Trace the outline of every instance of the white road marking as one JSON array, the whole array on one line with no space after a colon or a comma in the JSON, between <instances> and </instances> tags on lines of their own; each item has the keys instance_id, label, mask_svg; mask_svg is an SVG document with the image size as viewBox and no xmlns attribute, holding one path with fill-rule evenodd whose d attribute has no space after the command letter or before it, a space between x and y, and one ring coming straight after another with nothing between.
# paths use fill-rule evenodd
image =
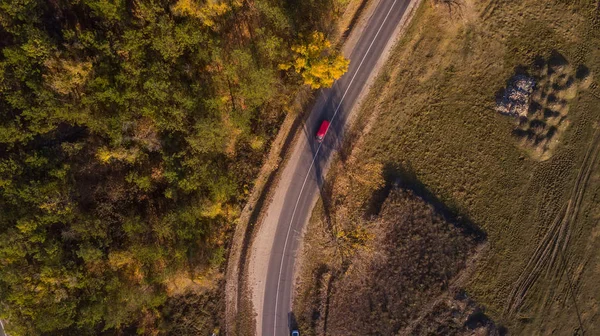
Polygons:
<instances>
[{"instance_id":1,"label":"white road marking","mask_svg":"<svg viewBox=\"0 0 600 336\"><path fill-rule=\"evenodd\" d=\"M281 258L277 285L275 307L275 315L273 331L273 335L276 336L277 316L278 300L284 256L289 238L294 216L307 180L320 150L323 142L320 142L318 148L314 155L304 180L297 200L294 207L288 228ZM361 67L375 41L388 18L397 0L394 0L382 23L364 55L352 78L339 103L330 122L330 128L338 112L345 97ZM327 134L326 132L323 141L324 141Z\"/></svg>"}]
</instances>

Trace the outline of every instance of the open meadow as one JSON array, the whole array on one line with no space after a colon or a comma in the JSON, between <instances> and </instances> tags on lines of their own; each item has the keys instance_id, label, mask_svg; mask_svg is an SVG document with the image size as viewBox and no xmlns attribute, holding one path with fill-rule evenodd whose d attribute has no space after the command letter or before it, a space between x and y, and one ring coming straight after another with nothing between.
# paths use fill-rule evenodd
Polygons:
<instances>
[{"instance_id":1,"label":"open meadow","mask_svg":"<svg viewBox=\"0 0 600 336\"><path fill-rule=\"evenodd\" d=\"M375 238L379 213L390 189L397 186L412 190L444 215L481 233L482 237L474 268L466 267L468 279L455 279L441 285L442 289L455 292L472 300L467 306L477 306L473 314L485 314L498 328L488 332L527 335L600 334L598 279L600 275L600 177L597 154L600 149L600 89L598 82L600 71L600 3L591 0L535 1L462 0L447 6L423 2L408 30L395 49L382 73L371 90L339 156L332 165L327 183L307 231L296 304L299 323L310 335L327 333L328 318L339 314L334 303L343 292L342 286ZM535 82L524 113L519 117L498 113L498 102L516 76L526 76ZM444 306L435 301L436 309L417 307L423 314L415 323ZM418 327L398 329L393 332L426 334L428 330ZM391 301L403 299L391 296L379 304L390 307ZM422 288L416 285L411 289L417 292Z\"/></svg>"}]
</instances>

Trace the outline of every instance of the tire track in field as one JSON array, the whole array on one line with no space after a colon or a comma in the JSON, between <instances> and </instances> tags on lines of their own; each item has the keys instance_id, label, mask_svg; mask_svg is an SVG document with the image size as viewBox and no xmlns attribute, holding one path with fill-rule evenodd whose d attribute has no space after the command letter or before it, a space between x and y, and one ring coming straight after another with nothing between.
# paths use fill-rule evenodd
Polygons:
<instances>
[{"instance_id":1,"label":"tire track in field","mask_svg":"<svg viewBox=\"0 0 600 336\"><path fill-rule=\"evenodd\" d=\"M593 137L585 156L569 199L563 206L557 215L518 278L510 295L504 312L509 318L519 311L530 289L544 272L546 277L554 279L567 267L565 261L559 262L559 256L564 258L571 234L573 225L577 217L586 188L587 183L595 165L596 160L600 151L600 132L597 124Z\"/></svg>"},{"instance_id":2,"label":"tire track in field","mask_svg":"<svg viewBox=\"0 0 600 336\"><path fill-rule=\"evenodd\" d=\"M490 0L487 4L482 11L480 15L483 21L485 21L491 18L494 14L500 4L500 0Z\"/></svg>"}]
</instances>

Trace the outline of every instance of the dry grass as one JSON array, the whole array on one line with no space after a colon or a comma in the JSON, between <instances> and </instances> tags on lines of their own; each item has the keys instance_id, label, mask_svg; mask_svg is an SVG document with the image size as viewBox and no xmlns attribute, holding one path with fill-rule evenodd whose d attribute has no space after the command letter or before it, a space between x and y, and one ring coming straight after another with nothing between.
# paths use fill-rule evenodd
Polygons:
<instances>
[{"instance_id":1,"label":"dry grass","mask_svg":"<svg viewBox=\"0 0 600 336\"><path fill-rule=\"evenodd\" d=\"M588 88L591 83L591 77L586 66L580 64L578 69L574 69L564 57L559 52L554 52L547 60L542 58L535 61L529 72L537 80L536 87L532 95L527 115L517 118L517 126L513 132L514 135L521 139L521 145L528 150L532 158L540 160L546 160L552 156L553 150L560 142L563 133L569 126L568 110L570 102L577 97L579 92Z\"/></svg>"},{"instance_id":2,"label":"dry grass","mask_svg":"<svg viewBox=\"0 0 600 336\"><path fill-rule=\"evenodd\" d=\"M360 250L350 257L339 272L334 273L337 278L330 290L327 325L327 333L334 335L354 334L359 335L393 335L415 317L431 298L446 290L452 280L463 266L474 244L473 239L454 226L437 213L435 209L410 192L393 190L385 202L380 217L370 224L357 226L356 231L369 232L373 234L362 241L357 240L352 244ZM346 230L353 229L352 225L338 225ZM339 245L348 245L348 241L340 240Z\"/></svg>"},{"instance_id":3,"label":"dry grass","mask_svg":"<svg viewBox=\"0 0 600 336\"><path fill-rule=\"evenodd\" d=\"M387 181L399 179L432 193L454 213L485 229L490 247L466 288L470 296L483 305L494 320L506 326L514 334L573 334L585 330L586 334L600 334L599 308L600 288L597 284L600 273L600 237L598 233L600 182L595 161L584 163L600 114L600 89L597 83L600 66L600 5L595 1L485 1L463 0L460 12L450 17L444 7L424 3L410 28L393 53L384 74L377 81L356 124L361 127L368 123L369 116L376 115L369 133L349 143L340 160L341 171L360 172L366 164L382 164ZM541 89L535 98L542 107L560 112L559 119L545 120L546 124L555 123L560 133L541 147L528 146L515 132L515 120L494 112L496 94L513 74L523 69L534 71L538 59L548 60L558 53L568 64L552 73L542 68L537 75ZM546 271L528 285L527 294L517 308L506 310L528 264L547 234L551 235L555 218L560 218L556 231L562 241L548 249L557 267L553 272ZM372 194L372 190L353 187L352 206L332 192L330 208L365 206ZM310 251L328 243L324 237L309 237ZM321 260L331 260L336 256L325 249L316 253ZM590 170L589 179L583 184L578 183L581 170ZM329 223L318 218L310 227L322 226L327 231ZM315 217L329 213L326 204L317 208ZM307 259L305 269L318 269L312 257ZM588 69L585 78L577 79L578 69ZM565 88L570 76L577 78L573 87ZM543 120L548 117L533 112L530 118ZM333 169L332 186L341 174ZM568 226L561 231L562 218L568 218ZM576 188L579 200L576 207L572 195ZM562 212L570 201L571 206L568 217ZM306 303L308 297L299 297L298 305ZM557 100L546 99L552 93ZM351 134L361 134L355 128Z\"/></svg>"},{"instance_id":4,"label":"dry grass","mask_svg":"<svg viewBox=\"0 0 600 336\"><path fill-rule=\"evenodd\" d=\"M411 334L420 327L427 324L428 328L421 328L421 334L427 334L426 330L437 329L436 323L426 316L448 299L452 300L462 284L457 275L467 265L467 256L474 253L476 241L483 237L464 223L448 222L438 209L410 191L399 190L389 184L375 192L373 203L355 210L337 208L333 210L330 224L321 223L328 227L320 237L326 237L318 252L328 258L311 259L315 267L305 269L304 284L300 297L303 301L295 311L299 324L306 335L393 335L406 329L402 334ZM337 176L336 181L345 181L331 188L338 191L332 199L340 201L338 196L346 190L344 198L349 201L353 196L349 189L344 188L355 179L351 176ZM370 213L372 207L382 208L368 220L358 218L366 211ZM482 329L496 330L494 324L486 320ZM472 315L474 309L463 309L465 320ZM409 322L420 319L416 327ZM360 180L354 180L361 185L366 183ZM314 237L309 242L314 243Z\"/></svg>"}]
</instances>

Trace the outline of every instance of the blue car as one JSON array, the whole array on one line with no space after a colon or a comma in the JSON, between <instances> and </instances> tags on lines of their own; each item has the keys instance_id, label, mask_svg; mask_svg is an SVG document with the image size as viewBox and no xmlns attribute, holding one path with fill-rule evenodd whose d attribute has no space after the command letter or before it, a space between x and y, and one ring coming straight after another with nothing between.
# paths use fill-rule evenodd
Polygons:
<instances>
[{"instance_id":1,"label":"blue car","mask_svg":"<svg viewBox=\"0 0 600 336\"><path fill-rule=\"evenodd\" d=\"M291 336L300 336L299 332L298 330L294 330L291 332Z\"/></svg>"}]
</instances>

